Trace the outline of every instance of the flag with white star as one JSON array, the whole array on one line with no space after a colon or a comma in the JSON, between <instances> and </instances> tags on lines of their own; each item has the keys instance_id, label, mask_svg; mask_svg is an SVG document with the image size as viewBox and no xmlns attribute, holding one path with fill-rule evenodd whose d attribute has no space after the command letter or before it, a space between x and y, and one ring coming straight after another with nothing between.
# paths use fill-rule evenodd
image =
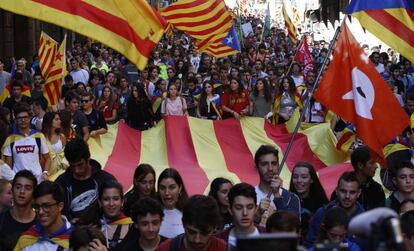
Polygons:
<instances>
[{"instance_id":1,"label":"flag with white star","mask_svg":"<svg viewBox=\"0 0 414 251\"><path fill-rule=\"evenodd\" d=\"M228 32L225 38L220 42L214 43L207 47L204 51L216 57L223 57L239 53L241 49L240 50L240 46L237 34L234 25Z\"/></svg>"}]
</instances>

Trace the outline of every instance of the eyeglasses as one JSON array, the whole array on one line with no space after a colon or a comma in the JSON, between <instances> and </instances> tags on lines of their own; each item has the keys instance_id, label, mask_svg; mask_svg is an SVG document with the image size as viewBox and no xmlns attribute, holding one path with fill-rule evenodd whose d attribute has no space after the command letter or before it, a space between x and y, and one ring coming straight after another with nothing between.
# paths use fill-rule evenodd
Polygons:
<instances>
[{"instance_id":1,"label":"eyeglasses","mask_svg":"<svg viewBox=\"0 0 414 251\"><path fill-rule=\"evenodd\" d=\"M52 203L50 204L46 203L42 204L38 205L40 204L33 204L32 207L33 208L35 212L39 212L41 208L44 211L50 211L51 207L59 204L59 202L55 202L57 203Z\"/></svg>"},{"instance_id":2,"label":"eyeglasses","mask_svg":"<svg viewBox=\"0 0 414 251\"><path fill-rule=\"evenodd\" d=\"M81 103L88 103L90 101L88 100L81 100Z\"/></svg>"}]
</instances>

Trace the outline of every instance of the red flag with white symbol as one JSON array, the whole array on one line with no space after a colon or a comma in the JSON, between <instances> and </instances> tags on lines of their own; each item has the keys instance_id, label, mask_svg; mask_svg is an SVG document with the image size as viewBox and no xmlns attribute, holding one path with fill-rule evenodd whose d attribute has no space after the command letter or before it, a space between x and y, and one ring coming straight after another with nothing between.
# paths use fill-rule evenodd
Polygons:
<instances>
[{"instance_id":1,"label":"red flag with white symbol","mask_svg":"<svg viewBox=\"0 0 414 251\"><path fill-rule=\"evenodd\" d=\"M345 23L344 24L333 55L333 59L323 77L317 90L314 95L316 99L342 118L356 126L358 137L367 145L381 156L383 156L382 147L402 132L409 124L409 120L387 83L381 77L350 31Z\"/></svg>"},{"instance_id":2,"label":"red flag with white symbol","mask_svg":"<svg viewBox=\"0 0 414 251\"><path fill-rule=\"evenodd\" d=\"M296 53L295 54L294 60L302 64L303 66L303 71L305 77L309 71L313 69L313 62L311 54L308 47L307 40L306 36L304 36L300 44L297 49Z\"/></svg>"}]
</instances>

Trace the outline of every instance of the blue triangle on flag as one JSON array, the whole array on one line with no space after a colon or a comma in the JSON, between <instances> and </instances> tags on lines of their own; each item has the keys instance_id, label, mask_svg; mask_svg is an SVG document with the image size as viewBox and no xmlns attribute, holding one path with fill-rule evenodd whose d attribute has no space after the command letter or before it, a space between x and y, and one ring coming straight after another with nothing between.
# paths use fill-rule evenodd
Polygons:
<instances>
[{"instance_id":1,"label":"blue triangle on flag","mask_svg":"<svg viewBox=\"0 0 414 251\"><path fill-rule=\"evenodd\" d=\"M234 26L232 26L232 27L225 38L222 41L223 44L235 50L240 51L240 47L237 34L234 28Z\"/></svg>"}]
</instances>

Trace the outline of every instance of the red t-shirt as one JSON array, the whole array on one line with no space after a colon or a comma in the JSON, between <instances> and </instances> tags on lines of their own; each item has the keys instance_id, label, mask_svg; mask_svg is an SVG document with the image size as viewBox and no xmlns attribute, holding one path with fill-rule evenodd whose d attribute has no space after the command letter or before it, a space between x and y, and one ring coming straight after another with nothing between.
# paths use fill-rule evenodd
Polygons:
<instances>
[{"instance_id":1,"label":"red t-shirt","mask_svg":"<svg viewBox=\"0 0 414 251\"><path fill-rule=\"evenodd\" d=\"M227 249L227 243L223 240L216 237L212 236L208 247L206 250L207 251L226 251ZM169 239L161 244L156 250L157 251L169 251L172 240L173 239ZM182 243L179 251L187 251L187 250Z\"/></svg>"},{"instance_id":2,"label":"red t-shirt","mask_svg":"<svg viewBox=\"0 0 414 251\"><path fill-rule=\"evenodd\" d=\"M225 91L222 96L221 101L222 105L223 105L233 110L238 113L239 113L244 109L249 106L249 96L246 90L243 90L243 91L240 96L237 92L231 92L231 94L228 93L230 92Z\"/></svg>"},{"instance_id":3,"label":"red t-shirt","mask_svg":"<svg viewBox=\"0 0 414 251\"><path fill-rule=\"evenodd\" d=\"M112 112L114 109L117 110L119 109L119 107L117 103L118 102L113 102L112 107L110 107L108 102L105 102L105 104L101 106L99 110L102 111L103 115L105 119L113 117L112 116Z\"/></svg>"}]
</instances>

